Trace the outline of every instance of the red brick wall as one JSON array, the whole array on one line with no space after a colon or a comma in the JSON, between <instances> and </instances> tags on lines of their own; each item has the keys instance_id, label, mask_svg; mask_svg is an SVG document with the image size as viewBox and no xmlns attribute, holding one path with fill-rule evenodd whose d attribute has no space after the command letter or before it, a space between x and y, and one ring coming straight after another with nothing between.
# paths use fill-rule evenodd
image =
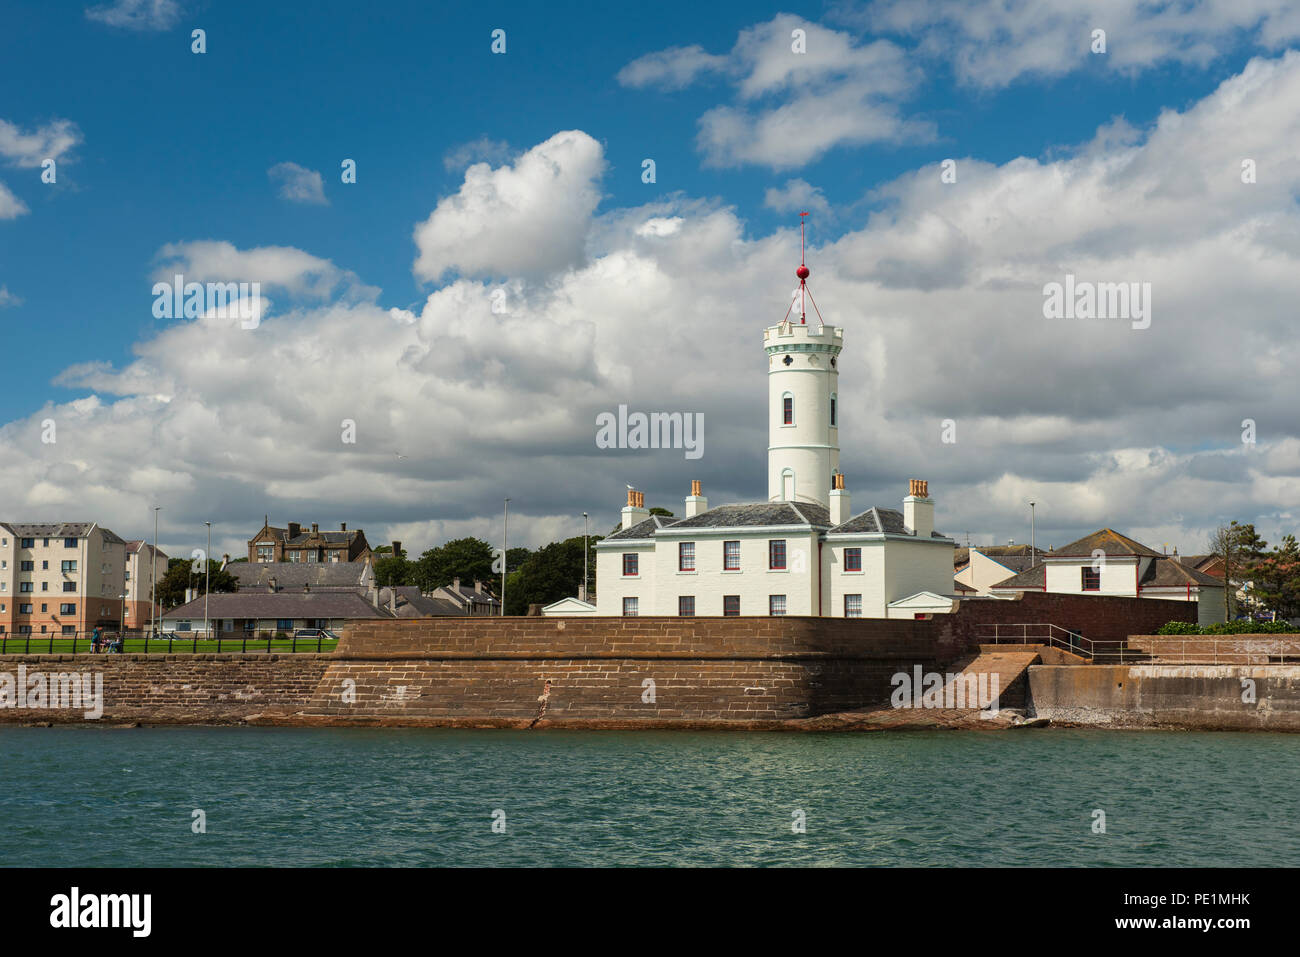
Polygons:
<instances>
[{"instance_id":1,"label":"red brick wall","mask_svg":"<svg viewBox=\"0 0 1300 957\"><path fill-rule=\"evenodd\" d=\"M1010 600L975 598L961 600L957 614L950 616L953 643L976 641L979 635L988 633L981 627L992 624L1053 624L1080 634L1093 641L1123 641L1130 635L1152 633L1169 621L1195 622L1198 603L1112 596L1077 595L1026 591L1021 598Z\"/></svg>"}]
</instances>

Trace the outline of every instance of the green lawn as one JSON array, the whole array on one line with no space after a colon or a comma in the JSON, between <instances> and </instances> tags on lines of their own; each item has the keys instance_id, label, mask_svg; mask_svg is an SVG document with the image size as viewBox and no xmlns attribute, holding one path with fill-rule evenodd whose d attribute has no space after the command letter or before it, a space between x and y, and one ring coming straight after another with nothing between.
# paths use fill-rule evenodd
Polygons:
<instances>
[{"instance_id":1,"label":"green lawn","mask_svg":"<svg viewBox=\"0 0 1300 957\"><path fill-rule=\"evenodd\" d=\"M239 653L243 651L267 653L268 639L248 637L246 644L243 638L199 639L178 637L171 640L149 638L147 650L144 638L128 638L124 640L123 653L205 653ZM34 634L30 636L7 635L0 639L0 653L17 654L30 653L81 654L90 653L90 639L85 637L71 638ZM268 644L271 653L315 653L318 649L316 640L299 639L296 644L290 639L272 639ZM321 653L332 652L337 644L337 639L325 639L320 644Z\"/></svg>"}]
</instances>

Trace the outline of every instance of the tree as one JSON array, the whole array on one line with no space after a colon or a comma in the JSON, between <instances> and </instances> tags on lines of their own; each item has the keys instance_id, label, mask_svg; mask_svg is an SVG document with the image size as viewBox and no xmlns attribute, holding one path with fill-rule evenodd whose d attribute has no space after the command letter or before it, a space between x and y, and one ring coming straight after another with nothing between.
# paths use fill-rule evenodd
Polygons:
<instances>
[{"instance_id":1,"label":"tree","mask_svg":"<svg viewBox=\"0 0 1300 957\"><path fill-rule=\"evenodd\" d=\"M1248 567L1262 556L1267 543L1258 536L1252 524L1240 524L1234 520L1227 525L1221 525L1210 535L1208 552L1224 562L1224 603L1226 620L1232 621L1236 613L1236 590L1243 580L1243 574Z\"/></svg>"},{"instance_id":2,"label":"tree","mask_svg":"<svg viewBox=\"0 0 1300 957\"><path fill-rule=\"evenodd\" d=\"M397 556L388 555L380 558L374 562L375 583L380 587L391 586L401 586L414 584L414 572L416 565L407 559L404 549L401 554Z\"/></svg>"},{"instance_id":3,"label":"tree","mask_svg":"<svg viewBox=\"0 0 1300 957\"><path fill-rule=\"evenodd\" d=\"M164 609L171 609L184 603L187 589L194 590L197 595L202 595L205 584L205 576L201 563L195 571L195 563L185 558L170 558L166 573L157 581L157 599ZM211 593L230 593L238 590L238 581L232 574L221 569L217 561L208 559L208 568Z\"/></svg>"},{"instance_id":4,"label":"tree","mask_svg":"<svg viewBox=\"0 0 1300 957\"><path fill-rule=\"evenodd\" d=\"M426 593L450 584L459 577L463 583L471 584L476 580L482 581L495 596L498 592L499 574L494 571L494 549L490 544L480 539L469 537L449 541L441 546L426 550L414 564L411 573L413 583L418 585Z\"/></svg>"},{"instance_id":5,"label":"tree","mask_svg":"<svg viewBox=\"0 0 1300 957\"><path fill-rule=\"evenodd\" d=\"M1265 609L1273 612L1280 618L1290 619L1300 616L1300 547L1294 535L1288 534L1271 552L1253 561L1244 570L1252 582L1252 595Z\"/></svg>"},{"instance_id":6,"label":"tree","mask_svg":"<svg viewBox=\"0 0 1300 957\"><path fill-rule=\"evenodd\" d=\"M545 605L575 594L583 573L583 536L549 544L529 554L519 568L508 576L506 613L512 615L526 614L529 606L533 604Z\"/></svg>"}]
</instances>

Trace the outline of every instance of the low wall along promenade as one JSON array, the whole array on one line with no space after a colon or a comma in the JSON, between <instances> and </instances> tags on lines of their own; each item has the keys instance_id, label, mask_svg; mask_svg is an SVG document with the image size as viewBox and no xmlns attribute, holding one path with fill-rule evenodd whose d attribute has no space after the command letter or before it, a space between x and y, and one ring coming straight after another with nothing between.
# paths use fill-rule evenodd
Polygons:
<instances>
[{"instance_id":1,"label":"low wall along promenade","mask_svg":"<svg viewBox=\"0 0 1300 957\"><path fill-rule=\"evenodd\" d=\"M389 726L821 728L816 719L887 708L895 674L959 669L986 653L1016 650L982 645L991 624L1053 623L1103 642L1154 629L1168 620L1191 620L1196 608L1188 603L1031 594L1018 601L965 600L957 613L926 620L779 618L448 618L350 623L331 654L0 655L0 721L35 723L84 722L84 710L4 700L6 674L11 688L18 674L93 675L102 685L102 719L111 723L276 724ZM1028 707L1057 721L1131 727L1188 720L1207 709L1221 712L1230 705L1229 682L1216 672L1213 684L1181 685L1166 696L1163 671L1144 676L1137 687L1102 667L1042 645L1006 704ZM1300 681L1286 682L1280 665L1262 665L1264 710L1300 716ZM1214 718L1213 727L1287 726L1288 718Z\"/></svg>"},{"instance_id":2,"label":"low wall along promenade","mask_svg":"<svg viewBox=\"0 0 1300 957\"><path fill-rule=\"evenodd\" d=\"M152 723L292 723L297 724L527 726L539 713L546 680L552 681L545 714L546 723L584 726L776 726L779 722L874 705L889 697L892 675L919 664L930 670L961 655L964 643L933 621L832 620L808 618L636 618L632 619L440 618L416 620L350 623L332 654L94 655L0 655L0 673L102 673L104 720ZM0 721L67 722L84 720L81 710L0 707Z\"/></svg>"}]
</instances>

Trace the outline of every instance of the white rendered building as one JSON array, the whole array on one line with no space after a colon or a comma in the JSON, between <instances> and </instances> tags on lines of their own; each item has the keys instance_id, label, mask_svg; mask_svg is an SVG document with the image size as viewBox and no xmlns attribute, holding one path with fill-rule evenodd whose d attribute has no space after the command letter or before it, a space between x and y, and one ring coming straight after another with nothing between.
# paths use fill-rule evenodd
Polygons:
<instances>
[{"instance_id":1,"label":"white rendered building","mask_svg":"<svg viewBox=\"0 0 1300 957\"><path fill-rule=\"evenodd\" d=\"M838 617L913 618L952 611L954 542L934 529L934 505L924 481L912 480L901 511L874 507L853 516L839 463L838 357L843 345L843 329L824 324L810 325L802 311L797 323L788 318L764 331L769 397L768 502L709 507L698 481L693 482L682 517L651 516L641 491L630 490L619 530L597 544L597 614L696 616L808 615ZM802 289L809 271L802 264L798 271Z\"/></svg>"},{"instance_id":2,"label":"white rendered building","mask_svg":"<svg viewBox=\"0 0 1300 957\"><path fill-rule=\"evenodd\" d=\"M1185 563L1176 555L1165 555L1107 527L1043 555L1036 565L993 586L989 592L992 597L1013 598L1025 591L1118 596L1178 601L1196 601L1198 605L1198 624L1207 625L1225 621L1224 582Z\"/></svg>"}]
</instances>

